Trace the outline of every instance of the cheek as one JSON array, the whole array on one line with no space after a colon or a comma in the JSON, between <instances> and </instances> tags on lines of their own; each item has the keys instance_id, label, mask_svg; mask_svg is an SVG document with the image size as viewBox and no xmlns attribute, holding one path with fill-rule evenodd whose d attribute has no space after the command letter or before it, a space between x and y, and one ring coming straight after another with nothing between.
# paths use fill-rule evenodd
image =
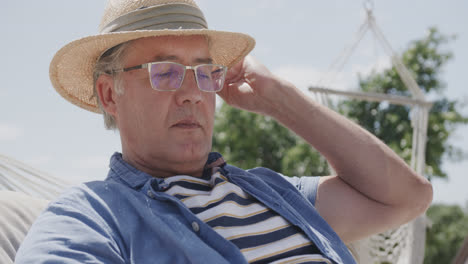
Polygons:
<instances>
[{"instance_id":1,"label":"cheek","mask_svg":"<svg viewBox=\"0 0 468 264\"><path fill-rule=\"evenodd\" d=\"M214 113L216 105L216 94L214 93L207 93L205 96L204 100L206 105L206 107L210 109L210 111Z\"/></svg>"},{"instance_id":2,"label":"cheek","mask_svg":"<svg viewBox=\"0 0 468 264\"><path fill-rule=\"evenodd\" d=\"M211 122L211 126L213 126L214 119L216 107L216 98L214 94L212 96L208 96L205 100L206 104L206 112L208 117Z\"/></svg>"},{"instance_id":3,"label":"cheek","mask_svg":"<svg viewBox=\"0 0 468 264\"><path fill-rule=\"evenodd\" d=\"M148 87L137 87L133 86L134 90L126 90L123 95L120 96L118 111L121 122L125 122L128 129L134 130L138 133L146 133L143 131L151 131L160 130L160 127L165 125L166 117L168 111L167 100L156 94L149 88L145 91L141 90Z\"/></svg>"}]
</instances>

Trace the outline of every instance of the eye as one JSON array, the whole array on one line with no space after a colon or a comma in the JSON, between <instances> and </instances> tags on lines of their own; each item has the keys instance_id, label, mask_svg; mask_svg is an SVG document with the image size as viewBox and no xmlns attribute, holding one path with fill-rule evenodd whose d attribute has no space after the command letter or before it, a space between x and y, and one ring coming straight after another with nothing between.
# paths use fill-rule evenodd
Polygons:
<instances>
[{"instance_id":1,"label":"eye","mask_svg":"<svg viewBox=\"0 0 468 264\"><path fill-rule=\"evenodd\" d=\"M223 73L223 69L219 68L211 72L212 77L213 76L217 76Z\"/></svg>"},{"instance_id":2,"label":"eye","mask_svg":"<svg viewBox=\"0 0 468 264\"><path fill-rule=\"evenodd\" d=\"M221 68L214 65L204 65L200 67L197 72L197 76L199 79L208 80L216 79L224 73L224 70Z\"/></svg>"},{"instance_id":3,"label":"eye","mask_svg":"<svg viewBox=\"0 0 468 264\"><path fill-rule=\"evenodd\" d=\"M172 78L176 77L178 74L178 72L173 70L168 70L166 71L158 72L154 74L154 77L159 79Z\"/></svg>"},{"instance_id":4,"label":"eye","mask_svg":"<svg viewBox=\"0 0 468 264\"><path fill-rule=\"evenodd\" d=\"M198 74L198 78L201 79L210 79L210 76L207 74L203 72L199 72Z\"/></svg>"},{"instance_id":5,"label":"eye","mask_svg":"<svg viewBox=\"0 0 468 264\"><path fill-rule=\"evenodd\" d=\"M223 72L223 69L221 68L216 68L213 72L212 70L212 74L218 74Z\"/></svg>"}]
</instances>

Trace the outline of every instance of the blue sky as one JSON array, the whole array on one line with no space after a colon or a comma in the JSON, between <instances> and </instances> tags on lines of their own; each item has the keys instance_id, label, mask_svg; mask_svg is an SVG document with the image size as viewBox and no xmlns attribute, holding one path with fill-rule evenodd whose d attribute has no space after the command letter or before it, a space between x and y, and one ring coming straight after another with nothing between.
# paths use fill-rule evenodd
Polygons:
<instances>
[{"instance_id":1,"label":"blue sky","mask_svg":"<svg viewBox=\"0 0 468 264\"><path fill-rule=\"evenodd\" d=\"M0 153L27 163L43 171L75 183L105 178L109 156L115 151L121 151L118 133L104 129L101 116L83 110L67 102L56 93L48 78L48 69L50 61L57 50L72 40L96 33L105 4L105 0L83 0L77 1L45 0L41 1L5 1L0 22L4 27L0 49L3 60L0 66L2 85L0 92ZM356 31L365 18L362 1L329 0L325 1L295 0L238 0L234 1L214 0L201 0L196 1L204 11L210 27L214 29L248 33L256 39L257 45L253 54L273 71L302 88L315 84L325 75L329 66L343 48L350 43ZM458 38L445 47L456 55L445 69L441 77L447 84L447 97L468 101L468 89L465 81L468 43L468 2L461 0L444 1L426 0L406 1L402 0L386 1L374 2L374 13L378 24L396 52L402 52L412 40L423 37L430 26L436 26L444 34L456 34ZM337 78L332 80L329 84L340 89L352 90L356 84L356 73L365 73L372 69L381 69L388 64L388 58L375 40L368 34ZM434 180L435 202L465 204L468 200L468 175L468 160L456 162L445 161L443 165L449 175L449 181ZM468 152L468 128L464 127L457 130L451 142ZM463 111L468 115L468 108Z\"/></svg>"}]
</instances>

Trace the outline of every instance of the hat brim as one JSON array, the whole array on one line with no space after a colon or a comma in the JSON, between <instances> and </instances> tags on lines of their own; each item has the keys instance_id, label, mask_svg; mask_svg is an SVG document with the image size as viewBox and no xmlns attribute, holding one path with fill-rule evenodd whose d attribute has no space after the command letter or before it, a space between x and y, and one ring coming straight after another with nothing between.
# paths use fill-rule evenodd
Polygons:
<instances>
[{"instance_id":1,"label":"hat brim","mask_svg":"<svg viewBox=\"0 0 468 264\"><path fill-rule=\"evenodd\" d=\"M181 29L179 30L148 30L121 32L110 33L91 36L76 40L66 45L57 52L51 62L49 70L50 79L57 92L68 101L84 109L101 114L101 112L97 104L97 98L93 97L93 73L95 64L100 56L108 49L122 43L133 40L146 37L163 36L181 36L200 35L207 36L210 41L210 52L214 63L225 65L230 67L239 61L249 53L255 45L255 40L246 34L205 29Z\"/></svg>"}]
</instances>

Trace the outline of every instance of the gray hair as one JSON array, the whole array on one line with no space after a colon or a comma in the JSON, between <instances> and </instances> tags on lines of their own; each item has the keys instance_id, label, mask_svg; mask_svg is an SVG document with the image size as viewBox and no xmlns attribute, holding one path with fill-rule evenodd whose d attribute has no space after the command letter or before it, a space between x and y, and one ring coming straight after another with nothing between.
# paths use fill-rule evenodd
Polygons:
<instances>
[{"instance_id":1,"label":"gray hair","mask_svg":"<svg viewBox=\"0 0 468 264\"><path fill-rule=\"evenodd\" d=\"M119 74L114 74L112 70L120 69L125 65L123 60L127 49L130 45L131 41L128 42L124 42L109 49L105 52L103 54L96 63L93 74L93 94L97 101L99 107L102 112L104 120L104 124L106 129L113 130L117 129L117 125L113 116L106 112L102 106L102 102L97 93L96 84L97 79L103 74L113 75L112 76L114 79L114 91L121 96L124 92L123 81Z\"/></svg>"}]
</instances>

